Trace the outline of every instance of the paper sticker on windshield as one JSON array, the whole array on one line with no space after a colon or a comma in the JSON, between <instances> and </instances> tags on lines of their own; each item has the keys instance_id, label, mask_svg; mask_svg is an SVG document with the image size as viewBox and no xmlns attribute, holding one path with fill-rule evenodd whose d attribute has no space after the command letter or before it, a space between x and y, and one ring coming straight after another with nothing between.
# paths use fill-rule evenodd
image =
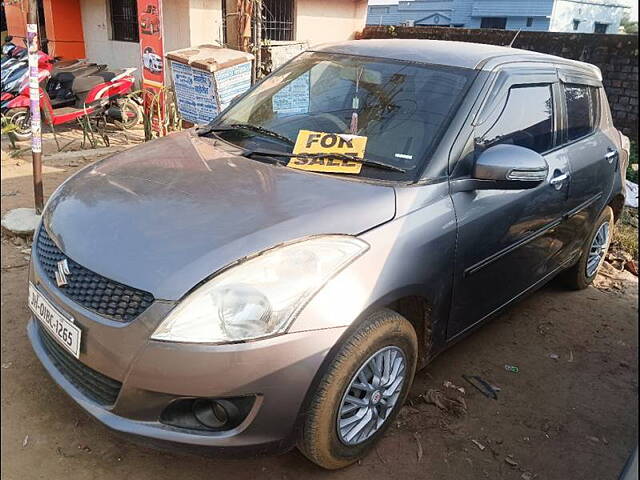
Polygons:
<instances>
[{"instance_id":1,"label":"paper sticker on windshield","mask_svg":"<svg viewBox=\"0 0 640 480\"><path fill-rule=\"evenodd\" d=\"M288 163L288 167L311 171L358 174L362 167L362 163L355 160L347 160L333 157L329 154L348 155L355 158L364 159L367 137L353 135L318 132L301 130L298 135L293 154L315 154L328 155L315 158L293 157Z\"/></svg>"},{"instance_id":2,"label":"paper sticker on windshield","mask_svg":"<svg viewBox=\"0 0 640 480\"><path fill-rule=\"evenodd\" d=\"M297 78L284 87L272 97L272 110L280 116L305 114L309 112L310 96L310 75L307 71L306 73Z\"/></svg>"}]
</instances>

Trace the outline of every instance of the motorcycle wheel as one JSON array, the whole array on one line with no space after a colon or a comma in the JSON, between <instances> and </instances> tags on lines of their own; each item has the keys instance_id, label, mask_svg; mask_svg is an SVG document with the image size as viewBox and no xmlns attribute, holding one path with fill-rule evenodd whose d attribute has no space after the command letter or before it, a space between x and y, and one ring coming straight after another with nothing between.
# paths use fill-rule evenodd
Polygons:
<instances>
[{"instance_id":1,"label":"motorcycle wheel","mask_svg":"<svg viewBox=\"0 0 640 480\"><path fill-rule=\"evenodd\" d=\"M129 99L124 99L119 102L119 107L120 107L123 120L122 121L114 120L114 124L119 128L125 130L131 129L140 123L142 119L142 113L140 107L133 101Z\"/></svg>"},{"instance_id":2,"label":"motorcycle wheel","mask_svg":"<svg viewBox=\"0 0 640 480\"><path fill-rule=\"evenodd\" d=\"M16 138L20 141L28 140L31 136L31 125L30 110L26 108L18 108L16 109L12 109L7 112L6 116L11 124L13 124L16 128L12 131Z\"/></svg>"}]
</instances>

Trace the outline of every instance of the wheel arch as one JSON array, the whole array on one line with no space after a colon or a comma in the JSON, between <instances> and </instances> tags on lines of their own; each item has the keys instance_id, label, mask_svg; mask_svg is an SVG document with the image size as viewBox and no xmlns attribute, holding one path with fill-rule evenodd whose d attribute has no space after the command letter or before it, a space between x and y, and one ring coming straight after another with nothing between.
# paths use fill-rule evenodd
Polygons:
<instances>
[{"instance_id":1,"label":"wheel arch","mask_svg":"<svg viewBox=\"0 0 640 480\"><path fill-rule=\"evenodd\" d=\"M418 338L418 361L416 371L424 367L431 357L430 352L438 333L433 330L438 325L434 322L433 305L429 299L416 290L417 286L410 286L387 294L372 303L358 315L326 354L321 365L316 372L301 404L293 430L290 438L283 441L288 446L295 444L301 432L312 397L325 373L336 356L345 339L350 337L351 333L355 330L375 312L384 309L390 310L403 316L411 323L415 330Z\"/></svg>"},{"instance_id":2,"label":"wheel arch","mask_svg":"<svg viewBox=\"0 0 640 480\"><path fill-rule=\"evenodd\" d=\"M392 291L374 301L355 318L343 333L340 338L327 353L320 367L315 374L302 403L294 431L295 436L299 435L299 429L304 421L304 417L312 395L324 374L335 357L344 340L376 311L383 309L389 309L403 316L411 323L415 330L418 338L418 369L423 368L431 357L432 347L439 337L437 331L438 323L434 321L435 317L432 300L422 294L422 289L417 284Z\"/></svg>"},{"instance_id":3,"label":"wheel arch","mask_svg":"<svg viewBox=\"0 0 640 480\"><path fill-rule=\"evenodd\" d=\"M411 323L415 330L418 340L418 369L425 367L430 357L433 343L433 326L432 305L425 297L418 295L409 295L396 299L384 307L401 315Z\"/></svg>"},{"instance_id":4,"label":"wheel arch","mask_svg":"<svg viewBox=\"0 0 640 480\"><path fill-rule=\"evenodd\" d=\"M617 223L621 216L624 207L625 201L625 196L621 193L617 193L619 194L614 195L608 204L608 206L612 208L614 217L614 223Z\"/></svg>"},{"instance_id":5,"label":"wheel arch","mask_svg":"<svg viewBox=\"0 0 640 480\"><path fill-rule=\"evenodd\" d=\"M395 312L406 318L414 327L418 340L418 369L425 367L434 352L438 349L439 341L444 335L446 330L446 321L442 322L436 321L439 317L433 298L426 294L424 285L410 285L392 291L371 302L352 322L342 338L347 336L364 322L375 312L382 309L387 309Z\"/></svg>"}]
</instances>

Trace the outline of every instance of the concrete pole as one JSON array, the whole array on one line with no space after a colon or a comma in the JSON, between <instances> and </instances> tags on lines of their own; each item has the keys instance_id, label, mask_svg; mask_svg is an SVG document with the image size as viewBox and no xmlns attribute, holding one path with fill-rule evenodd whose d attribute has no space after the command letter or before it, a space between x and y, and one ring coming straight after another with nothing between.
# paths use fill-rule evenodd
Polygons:
<instances>
[{"instance_id":1,"label":"concrete pole","mask_svg":"<svg viewBox=\"0 0 640 480\"><path fill-rule=\"evenodd\" d=\"M255 14L256 16L256 57L255 61L256 63L256 80L259 80L262 75L262 0L256 0L254 7L256 10Z\"/></svg>"},{"instance_id":2,"label":"concrete pole","mask_svg":"<svg viewBox=\"0 0 640 480\"><path fill-rule=\"evenodd\" d=\"M27 39L29 74L30 106L31 118L32 152L33 178L35 206L36 214L41 215L44 206L44 202L42 176L42 146L41 129L40 106L40 95L38 57L39 44L38 33L38 27L37 0L29 0L29 5L27 31Z\"/></svg>"}]
</instances>

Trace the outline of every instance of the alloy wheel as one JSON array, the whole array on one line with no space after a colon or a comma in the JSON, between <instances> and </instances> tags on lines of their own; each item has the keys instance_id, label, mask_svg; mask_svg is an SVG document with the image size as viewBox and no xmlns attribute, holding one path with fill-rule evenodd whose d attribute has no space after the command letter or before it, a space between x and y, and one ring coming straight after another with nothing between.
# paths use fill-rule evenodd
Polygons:
<instances>
[{"instance_id":1,"label":"alloy wheel","mask_svg":"<svg viewBox=\"0 0 640 480\"><path fill-rule=\"evenodd\" d=\"M24 109L14 110L15 113L12 114L12 110L8 112L9 122L15 126L15 128L13 131L14 135L20 140L25 140L31 137L31 117L29 109Z\"/></svg>"},{"instance_id":2,"label":"alloy wheel","mask_svg":"<svg viewBox=\"0 0 640 480\"><path fill-rule=\"evenodd\" d=\"M396 405L405 381L407 366L405 355L401 349L393 345L382 349L373 354L362 366L352 379L343 397L339 408L337 422L337 431L340 441L347 445L355 445L363 443L379 430L387 420Z\"/></svg>"},{"instance_id":3,"label":"alloy wheel","mask_svg":"<svg viewBox=\"0 0 640 480\"><path fill-rule=\"evenodd\" d=\"M594 237L590 248L586 265L586 276L589 277L593 276L597 271L603 260L609 245L610 235L610 227L609 222L604 222L599 228Z\"/></svg>"}]
</instances>

